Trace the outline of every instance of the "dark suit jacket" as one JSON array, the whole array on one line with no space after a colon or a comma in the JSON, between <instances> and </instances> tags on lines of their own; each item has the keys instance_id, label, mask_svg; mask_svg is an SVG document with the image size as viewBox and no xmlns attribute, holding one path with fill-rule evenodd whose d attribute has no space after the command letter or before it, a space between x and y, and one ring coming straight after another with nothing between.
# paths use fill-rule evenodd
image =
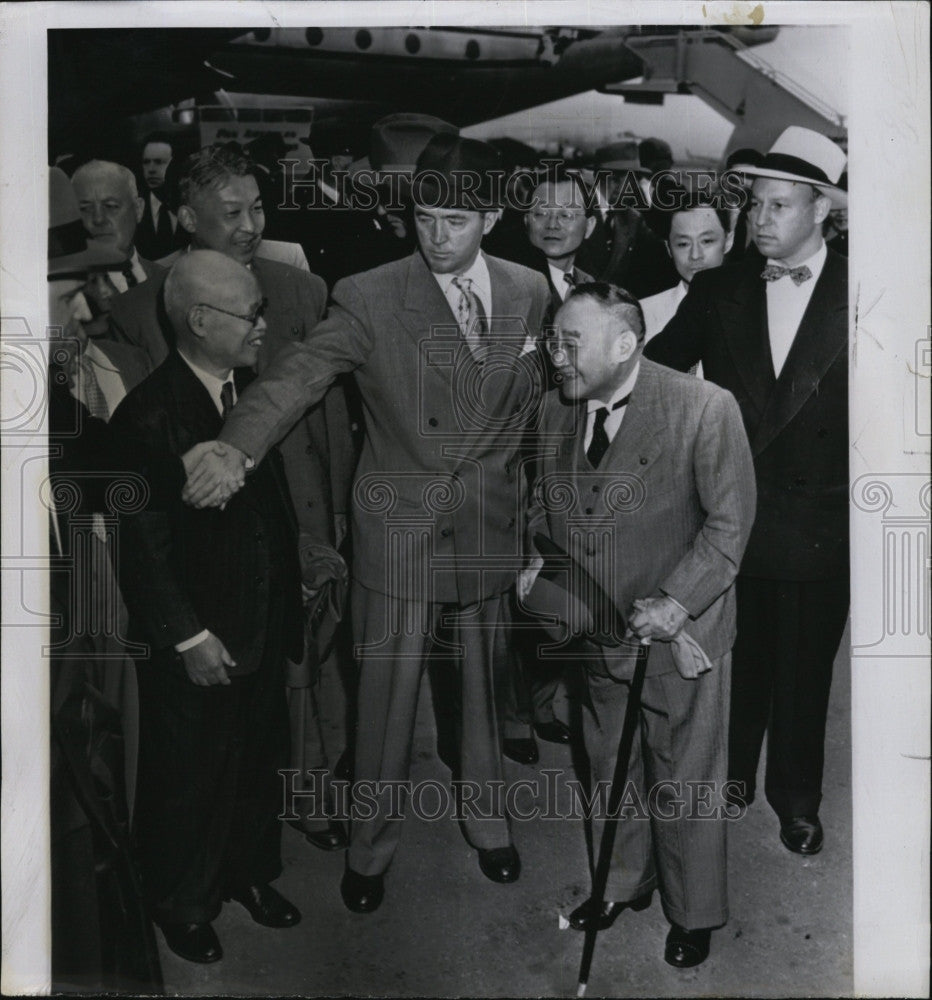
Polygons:
<instances>
[{"instance_id":1,"label":"dark suit jacket","mask_svg":"<svg viewBox=\"0 0 932 1000\"><path fill-rule=\"evenodd\" d=\"M549 298L544 278L521 266L487 256L492 295L489 340L498 354L481 379L444 294L420 254L347 278L336 285L329 315L302 344L289 345L239 401L220 436L253 457L261 456L306 406L318 400L336 375L353 370L365 411L366 436L357 470L353 504L354 578L370 589L403 597L408 584L389 548L388 533L395 522L415 519L429 532L429 552L417 542L411 580L417 577L423 558L446 569L433 577L432 600L465 605L506 590L514 580L515 566L494 565L495 557L518 555L517 519L524 503L517 451L526 422L536 413L535 396L542 384L535 350L524 350L540 332Z\"/></svg>"},{"instance_id":2,"label":"dark suit jacket","mask_svg":"<svg viewBox=\"0 0 932 1000\"><path fill-rule=\"evenodd\" d=\"M839 577L848 571L848 301L846 261L830 251L779 378L774 377L769 343L765 283L760 277L762 260L743 261L697 274L684 301L667 327L647 344L644 355L683 371L701 360L705 378L730 390L738 401L754 457L758 495L758 513L741 572L756 577L803 580Z\"/></svg>"},{"instance_id":3,"label":"dark suit jacket","mask_svg":"<svg viewBox=\"0 0 932 1000\"><path fill-rule=\"evenodd\" d=\"M333 542L333 512L346 513L355 458L345 394L339 385L326 395L324 402L302 415L296 414L294 427L284 428L280 448L302 533L324 542ZM258 370L260 374L280 350L289 343L303 340L322 318L326 304L326 289L320 277L276 261L256 258L251 267L269 304L266 314L267 335L260 351ZM168 328L161 297L166 271L160 278L145 282L112 300L109 337L144 349L153 369L169 354Z\"/></svg>"},{"instance_id":4,"label":"dark suit jacket","mask_svg":"<svg viewBox=\"0 0 932 1000\"><path fill-rule=\"evenodd\" d=\"M230 674L247 674L259 668L267 641L281 642L286 654L299 661L304 647L297 547L297 526L278 453L273 451L247 478L246 486L221 509L196 510L177 498L162 511L149 511L125 517L120 524L120 586L129 611L132 635L170 657L173 646L207 628L220 638L237 664ZM111 428L147 445L181 455L199 441L216 438L223 421L201 382L176 352L124 400L111 419ZM283 636L267 636L273 599L282 603ZM269 585L273 573L280 586Z\"/></svg>"},{"instance_id":5,"label":"dark suit jacket","mask_svg":"<svg viewBox=\"0 0 932 1000\"><path fill-rule=\"evenodd\" d=\"M691 614L685 628L712 660L729 652L735 637L735 579L754 516L754 477L750 453L737 405L730 394L700 379L681 375L642 358L639 375L621 426L596 471L590 467L583 453L586 404L565 403L555 389L547 397L541 442L545 446L527 532L542 531L587 570L625 616L633 599L667 593ZM649 659L648 673L657 674L675 670L669 643L655 643ZM603 650L610 667L628 649L623 646Z\"/></svg>"},{"instance_id":6,"label":"dark suit jacket","mask_svg":"<svg viewBox=\"0 0 932 1000\"><path fill-rule=\"evenodd\" d=\"M182 226L176 222L174 231L169 238L158 238L153 221L149 189L144 185L140 189L144 204L143 217L137 225L134 240L140 255L152 259L157 259L185 246L189 240L189 236ZM163 200L160 212L170 211Z\"/></svg>"}]
</instances>

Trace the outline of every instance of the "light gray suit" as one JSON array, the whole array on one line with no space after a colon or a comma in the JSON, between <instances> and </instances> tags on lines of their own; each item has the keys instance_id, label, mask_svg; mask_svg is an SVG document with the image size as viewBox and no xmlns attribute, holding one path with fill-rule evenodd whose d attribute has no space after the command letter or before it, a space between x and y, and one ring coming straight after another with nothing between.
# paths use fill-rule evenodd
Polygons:
<instances>
[{"instance_id":1,"label":"light gray suit","mask_svg":"<svg viewBox=\"0 0 932 1000\"><path fill-rule=\"evenodd\" d=\"M462 776L482 788L476 811L491 814L492 785L502 779L493 680L494 643L503 618L503 595L513 584L520 557L519 522L525 503L518 453L524 429L540 402L542 375L535 351L525 349L542 327L549 296L543 277L518 265L486 256L493 294L487 355L480 365L460 334L447 300L420 254L341 280L335 285L330 313L301 344L287 346L242 397L228 419L221 438L257 460L339 373L354 371L365 413L366 436L356 473L353 503L353 626L361 666L356 763L357 780L406 780L419 685L426 654L443 656L461 682L460 754ZM372 820L353 822L349 867L362 875L380 875L391 861L401 824L386 821L382 812ZM505 847L511 840L503 815L467 819L464 826L475 847ZM442 613L452 613L452 645L437 644L437 627Z\"/></svg>"},{"instance_id":2,"label":"light gray suit","mask_svg":"<svg viewBox=\"0 0 932 1000\"><path fill-rule=\"evenodd\" d=\"M543 425L550 452L543 457L529 520L529 531L542 531L582 564L625 615L634 599L667 594L690 613L685 628L713 662L712 670L691 681L680 677L668 642L652 643L629 776L646 811L621 821L605 898L628 901L659 884L667 919L689 929L717 926L727 920L725 820L692 819L688 802L677 819L659 819L661 812L675 811L677 798L691 793L687 782L716 782L709 809L718 806L727 768L727 707L730 672L730 651L735 635L734 581L754 518L755 491L752 461L738 406L731 395L715 386L641 359L639 374L620 427L596 471L589 465L583 449L586 406L564 403L555 392L548 396ZM606 648L587 671L588 697L583 716L584 735L594 781L611 782L633 666L631 647ZM598 851L602 823L593 823L593 843Z\"/></svg>"}]
</instances>

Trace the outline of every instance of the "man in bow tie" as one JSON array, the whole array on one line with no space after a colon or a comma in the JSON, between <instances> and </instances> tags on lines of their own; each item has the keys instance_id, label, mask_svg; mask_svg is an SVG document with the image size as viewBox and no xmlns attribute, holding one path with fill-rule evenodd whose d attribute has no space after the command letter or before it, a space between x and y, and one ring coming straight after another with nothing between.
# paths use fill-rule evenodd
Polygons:
<instances>
[{"instance_id":1,"label":"man in bow tie","mask_svg":"<svg viewBox=\"0 0 932 1000\"><path fill-rule=\"evenodd\" d=\"M753 181L748 219L753 240L766 260L752 259L697 274L683 303L666 328L649 343L644 355L684 371L700 360L707 378L732 391L739 402L754 456L758 491L758 514L738 579L738 638L734 649L729 777L744 784L746 802L754 800L757 768L764 732L769 728L765 794L781 823L781 841L791 851L809 856L821 850L824 835L819 819L826 719L833 663L845 626L848 608L848 452L847 389L848 301L846 261L825 246L821 230L829 211L847 200L838 183L845 165L845 153L823 134L790 126L759 164L734 167Z\"/></svg>"}]
</instances>

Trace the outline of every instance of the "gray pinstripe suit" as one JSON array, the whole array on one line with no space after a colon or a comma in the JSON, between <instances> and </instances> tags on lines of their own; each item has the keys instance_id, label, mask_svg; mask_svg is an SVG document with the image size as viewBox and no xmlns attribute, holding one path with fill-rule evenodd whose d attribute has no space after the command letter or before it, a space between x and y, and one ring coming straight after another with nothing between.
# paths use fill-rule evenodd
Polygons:
<instances>
[{"instance_id":1,"label":"gray pinstripe suit","mask_svg":"<svg viewBox=\"0 0 932 1000\"><path fill-rule=\"evenodd\" d=\"M689 929L720 925L727 920L725 820L689 818L698 810L676 802L696 795L686 782L724 782L727 769L727 714L731 648L735 635L734 581L755 515L755 489L752 461L738 406L730 394L709 383L676 373L642 358L638 378L622 423L597 471L591 468L583 451L586 406L563 403L555 392L546 402L544 456L528 526L548 535L586 568L624 614L634 599L667 593L691 614L685 628L713 662L713 670L692 681L678 675L669 643L655 642L651 649L639 726L629 772L634 808L621 824L605 898L625 902L658 885L667 919ZM587 672L588 694L583 713L583 732L595 782L611 780L633 667L633 656L625 646L603 650ZM720 800L715 792L709 805L699 804L698 812L709 812ZM598 847L602 824L593 823L594 844Z\"/></svg>"}]
</instances>

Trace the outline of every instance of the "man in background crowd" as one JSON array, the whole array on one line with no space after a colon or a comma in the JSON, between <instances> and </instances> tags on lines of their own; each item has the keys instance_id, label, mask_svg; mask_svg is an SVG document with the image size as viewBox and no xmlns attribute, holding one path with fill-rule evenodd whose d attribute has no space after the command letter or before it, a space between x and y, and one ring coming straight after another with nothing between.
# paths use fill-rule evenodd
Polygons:
<instances>
[{"instance_id":1,"label":"man in background crowd","mask_svg":"<svg viewBox=\"0 0 932 1000\"><path fill-rule=\"evenodd\" d=\"M137 236L137 243L142 254L152 260L158 260L185 244L185 231L180 230L177 216L171 209L168 194L168 174L175 152L175 140L166 133L153 133L143 141L141 155L141 168L144 187L144 203Z\"/></svg>"}]
</instances>

